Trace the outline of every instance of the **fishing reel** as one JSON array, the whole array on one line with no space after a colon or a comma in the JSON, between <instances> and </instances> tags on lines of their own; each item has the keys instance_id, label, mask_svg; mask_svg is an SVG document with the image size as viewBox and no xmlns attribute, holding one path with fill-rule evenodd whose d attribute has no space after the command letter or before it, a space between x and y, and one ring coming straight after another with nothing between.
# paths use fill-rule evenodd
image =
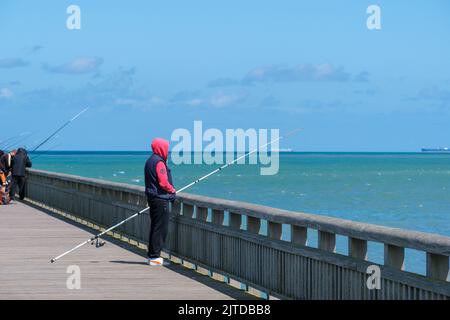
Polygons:
<instances>
[{"instance_id":1,"label":"fishing reel","mask_svg":"<svg viewBox=\"0 0 450 320\"><path fill-rule=\"evenodd\" d=\"M95 247L98 248L99 248L105 245L106 242L101 240L100 238L96 238L96 240L91 242L91 245L94 245L95 242Z\"/></svg>"}]
</instances>

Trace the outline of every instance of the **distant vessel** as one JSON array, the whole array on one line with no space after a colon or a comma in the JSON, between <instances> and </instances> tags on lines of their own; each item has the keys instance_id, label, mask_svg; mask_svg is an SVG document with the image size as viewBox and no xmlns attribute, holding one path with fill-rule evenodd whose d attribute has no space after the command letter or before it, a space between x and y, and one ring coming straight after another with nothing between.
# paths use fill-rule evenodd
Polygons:
<instances>
[{"instance_id":1,"label":"distant vessel","mask_svg":"<svg viewBox=\"0 0 450 320\"><path fill-rule=\"evenodd\" d=\"M422 152L431 153L450 153L450 148L446 147L441 147L437 148L422 148L421 150Z\"/></svg>"},{"instance_id":2,"label":"distant vessel","mask_svg":"<svg viewBox=\"0 0 450 320\"><path fill-rule=\"evenodd\" d=\"M289 148L282 148L280 149L275 149L269 150L272 152L293 152L293 149Z\"/></svg>"}]
</instances>

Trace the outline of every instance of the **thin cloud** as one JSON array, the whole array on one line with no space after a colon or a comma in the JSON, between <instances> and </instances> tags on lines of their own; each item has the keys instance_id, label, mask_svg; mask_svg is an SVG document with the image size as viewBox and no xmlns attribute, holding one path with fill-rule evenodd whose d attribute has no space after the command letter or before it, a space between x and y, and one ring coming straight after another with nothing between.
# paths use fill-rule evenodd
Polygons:
<instances>
[{"instance_id":1,"label":"thin cloud","mask_svg":"<svg viewBox=\"0 0 450 320\"><path fill-rule=\"evenodd\" d=\"M88 105L94 107L111 107L117 104L124 105L131 105L139 103L149 98L149 95L134 88L134 69L124 69L120 68L114 72L107 74L76 89L70 89L62 87L51 87L25 92L20 95L20 102L24 105L44 105L50 108L69 108L73 106Z\"/></svg>"},{"instance_id":2,"label":"thin cloud","mask_svg":"<svg viewBox=\"0 0 450 320\"><path fill-rule=\"evenodd\" d=\"M81 87L76 89L69 89L62 87L53 87L26 92L18 96L17 103L24 105L35 105L58 109L63 108L71 108L75 106L90 106L97 109L108 110L112 110L115 108L134 108L144 110L149 110L169 106L169 102L149 91L147 87L136 87L135 82L135 78L136 72L135 68L120 68L111 73L105 73L93 79Z\"/></svg>"},{"instance_id":3,"label":"thin cloud","mask_svg":"<svg viewBox=\"0 0 450 320\"><path fill-rule=\"evenodd\" d=\"M322 64L301 64L293 66L272 65L268 66L258 67L251 70L241 79L221 78L211 81L206 86L211 88L220 87L224 87L240 85L250 85L258 83L280 83L303 82L345 82L349 81L362 82L368 82L370 74L366 71L359 72L358 74L354 75L348 72L342 67L337 67L328 63Z\"/></svg>"},{"instance_id":4,"label":"thin cloud","mask_svg":"<svg viewBox=\"0 0 450 320\"><path fill-rule=\"evenodd\" d=\"M43 49L43 46L39 45L35 45L27 49L27 53L30 55L35 54Z\"/></svg>"},{"instance_id":5,"label":"thin cloud","mask_svg":"<svg viewBox=\"0 0 450 320\"><path fill-rule=\"evenodd\" d=\"M218 92L211 97L209 101L209 104L214 107L220 108L225 107L235 106L240 104L244 102L247 98L248 97L248 93L244 92L236 93L230 93Z\"/></svg>"},{"instance_id":6,"label":"thin cloud","mask_svg":"<svg viewBox=\"0 0 450 320\"><path fill-rule=\"evenodd\" d=\"M354 93L359 95L374 96L378 93L378 89L372 88L368 88L366 89L362 89L354 90Z\"/></svg>"},{"instance_id":7,"label":"thin cloud","mask_svg":"<svg viewBox=\"0 0 450 320\"><path fill-rule=\"evenodd\" d=\"M204 100L200 91L181 91L176 93L175 93L170 100L170 103L174 106L183 106L183 105L191 107L195 107L203 105L205 101Z\"/></svg>"},{"instance_id":8,"label":"thin cloud","mask_svg":"<svg viewBox=\"0 0 450 320\"><path fill-rule=\"evenodd\" d=\"M344 82L350 80L351 75L341 67L335 67L330 64L301 64L296 66L272 66L255 68L247 73L243 80L244 84L251 84L259 82L273 82L277 83L290 82L313 81L325 81Z\"/></svg>"},{"instance_id":9,"label":"thin cloud","mask_svg":"<svg viewBox=\"0 0 450 320\"><path fill-rule=\"evenodd\" d=\"M274 107L279 105L281 101L272 95L270 95L261 100L260 104L258 105L261 107Z\"/></svg>"},{"instance_id":10,"label":"thin cloud","mask_svg":"<svg viewBox=\"0 0 450 320\"><path fill-rule=\"evenodd\" d=\"M13 92L8 88L0 88L0 98L3 99L7 99L12 97L13 96Z\"/></svg>"},{"instance_id":11,"label":"thin cloud","mask_svg":"<svg viewBox=\"0 0 450 320\"><path fill-rule=\"evenodd\" d=\"M295 106L282 107L280 110L287 111L291 113L304 114L314 114L312 113L321 114L331 114L335 112L339 112L340 113L344 112L348 112L360 105L360 101L347 101L345 102L339 99L335 100L328 101L309 99L305 99Z\"/></svg>"},{"instance_id":12,"label":"thin cloud","mask_svg":"<svg viewBox=\"0 0 450 320\"><path fill-rule=\"evenodd\" d=\"M199 91L181 91L174 94L168 101L168 105L174 107L216 107L214 108L232 107L240 104L246 100L249 94L245 91L237 92L232 92L228 93L221 91L211 93L207 93Z\"/></svg>"},{"instance_id":13,"label":"thin cloud","mask_svg":"<svg viewBox=\"0 0 450 320\"><path fill-rule=\"evenodd\" d=\"M240 104L246 100L248 96L248 92L241 90L243 91L237 92L226 92L222 91L212 92L190 91L181 91L173 95L169 101L169 105L175 107L213 107L217 108L230 107L236 106Z\"/></svg>"},{"instance_id":14,"label":"thin cloud","mask_svg":"<svg viewBox=\"0 0 450 320\"><path fill-rule=\"evenodd\" d=\"M417 95L416 98L420 100L420 99L425 100L449 100L450 102L450 91L442 89L436 86L432 86L434 87L422 89Z\"/></svg>"},{"instance_id":15,"label":"thin cloud","mask_svg":"<svg viewBox=\"0 0 450 320\"><path fill-rule=\"evenodd\" d=\"M0 58L0 68L6 69L10 69L15 68L28 66L29 64L30 63L20 58Z\"/></svg>"},{"instance_id":16,"label":"thin cloud","mask_svg":"<svg viewBox=\"0 0 450 320\"><path fill-rule=\"evenodd\" d=\"M121 106L131 107L135 108L139 108L145 110L154 107L165 107L167 104L166 100L158 96L152 96L148 97L144 97L146 98L141 97L135 98L120 98L114 101L114 105Z\"/></svg>"},{"instance_id":17,"label":"thin cloud","mask_svg":"<svg viewBox=\"0 0 450 320\"><path fill-rule=\"evenodd\" d=\"M421 90L414 96L408 99L408 100L417 101L425 101L433 103L443 108L450 106L450 90L444 89L442 89L436 86L432 86L434 87L425 88Z\"/></svg>"},{"instance_id":18,"label":"thin cloud","mask_svg":"<svg viewBox=\"0 0 450 320\"><path fill-rule=\"evenodd\" d=\"M201 96L201 92L197 90L195 91L180 91L174 94L170 100L172 102L176 103L188 101L199 98Z\"/></svg>"},{"instance_id":19,"label":"thin cloud","mask_svg":"<svg viewBox=\"0 0 450 320\"><path fill-rule=\"evenodd\" d=\"M0 87L9 87L20 86L21 84L21 82L16 80L14 81L0 82Z\"/></svg>"},{"instance_id":20,"label":"thin cloud","mask_svg":"<svg viewBox=\"0 0 450 320\"><path fill-rule=\"evenodd\" d=\"M369 82L369 79L370 73L366 71L362 71L354 77L354 81L359 82Z\"/></svg>"},{"instance_id":21,"label":"thin cloud","mask_svg":"<svg viewBox=\"0 0 450 320\"><path fill-rule=\"evenodd\" d=\"M97 57L92 58L84 57L76 58L69 62L58 66L51 66L47 64L43 65L44 70L52 73L73 74L85 74L90 73L97 72L99 68L103 63L104 59Z\"/></svg>"},{"instance_id":22,"label":"thin cloud","mask_svg":"<svg viewBox=\"0 0 450 320\"><path fill-rule=\"evenodd\" d=\"M229 78L220 78L209 82L207 85L207 86L211 88L222 87L237 85L239 85L241 81Z\"/></svg>"}]
</instances>

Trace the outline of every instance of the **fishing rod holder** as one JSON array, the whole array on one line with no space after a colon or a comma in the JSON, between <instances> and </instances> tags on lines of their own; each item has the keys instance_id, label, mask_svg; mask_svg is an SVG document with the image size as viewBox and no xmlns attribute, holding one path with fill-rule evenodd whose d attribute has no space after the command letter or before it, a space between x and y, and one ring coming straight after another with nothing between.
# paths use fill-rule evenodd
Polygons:
<instances>
[{"instance_id":1,"label":"fishing rod holder","mask_svg":"<svg viewBox=\"0 0 450 320\"><path fill-rule=\"evenodd\" d=\"M91 243L91 245L94 245L95 242L95 247L98 248L99 248L105 245L106 242L101 240L100 238L96 238L94 242L94 239Z\"/></svg>"}]
</instances>

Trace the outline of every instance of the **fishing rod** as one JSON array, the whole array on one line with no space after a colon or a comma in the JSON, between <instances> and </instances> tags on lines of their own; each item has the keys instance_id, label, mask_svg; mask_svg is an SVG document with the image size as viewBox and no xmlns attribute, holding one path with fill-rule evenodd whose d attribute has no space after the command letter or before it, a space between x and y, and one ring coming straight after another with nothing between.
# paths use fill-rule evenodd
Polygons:
<instances>
[{"instance_id":1,"label":"fishing rod","mask_svg":"<svg viewBox=\"0 0 450 320\"><path fill-rule=\"evenodd\" d=\"M118 227L130 220L149 210L151 207L147 207L123 220L100 233L94 236L87 240L82 242L73 248L63 253L56 257L51 259L51 263L55 262L64 256L72 252L89 243L93 244L94 240L97 248L102 246L106 243L102 241L101 242L100 237ZM185 190L220 171L225 168L234 164L238 161L254 153L259 151L259 150L272 144L297 132L302 129L295 129L283 136L281 136L263 145L258 147L251 151L237 158L232 161L227 163L194 181L183 187L175 192L179 193Z\"/></svg>"},{"instance_id":2,"label":"fishing rod","mask_svg":"<svg viewBox=\"0 0 450 320\"><path fill-rule=\"evenodd\" d=\"M0 141L0 146L6 145L4 144L18 137L24 133L21 133L21 134L10 137Z\"/></svg>"},{"instance_id":3,"label":"fishing rod","mask_svg":"<svg viewBox=\"0 0 450 320\"><path fill-rule=\"evenodd\" d=\"M47 153L61 145L62 144L58 144L53 146L52 147L45 150L46 151L41 151L34 156L30 158L32 159L29 160L34 160L43 155Z\"/></svg>"},{"instance_id":4,"label":"fishing rod","mask_svg":"<svg viewBox=\"0 0 450 320\"><path fill-rule=\"evenodd\" d=\"M32 153L34 152L43 145L47 142L59 132L72 122L82 114L90 108L88 107L87 107L70 119L65 123L49 136L36 146L30 153Z\"/></svg>"},{"instance_id":5,"label":"fishing rod","mask_svg":"<svg viewBox=\"0 0 450 320\"><path fill-rule=\"evenodd\" d=\"M26 134L29 134L29 132L23 132L19 134L8 138L1 141L0 142L0 147L6 150L9 147L11 143L11 141L15 141L16 140L22 136ZM12 143L15 144L15 142Z\"/></svg>"},{"instance_id":6,"label":"fishing rod","mask_svg":"<svg viewBox=\"0 0 450 320\"><path fill-rule=\"evenodd\" d=\"M18 146L18 145L32 136L32 134L28 132L18 135L19 139L14 139L14 141L13 142L6 145L4 146L5 150L10 150L8 149L15 147L13 146ZM24 135L25 135L25 137L21 137Z\"/></svg>"}]
</instances>

